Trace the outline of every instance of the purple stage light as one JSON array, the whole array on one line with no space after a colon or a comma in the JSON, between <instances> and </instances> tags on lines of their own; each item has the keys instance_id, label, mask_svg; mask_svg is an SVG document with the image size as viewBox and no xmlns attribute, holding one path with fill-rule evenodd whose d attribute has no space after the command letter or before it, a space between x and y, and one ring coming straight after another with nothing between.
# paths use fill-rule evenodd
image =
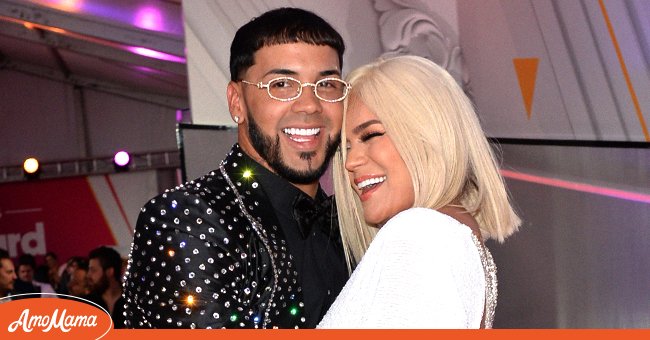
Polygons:
<instances>
[{"instance_id":1,"label":"purple stage light","mask_svg":"<svg viewBox=\"0 0 650 340\"><path fill-rule=\"evenodd\" d=\"M158 8L150 6L146 6L139 9L136 13L134 24L138 27L151 30L157 31L161 31L163 28L163 21L161 12Z\"/></svg>"},{"instance_id":2,"label":"purple stage light","mask_svg":"<svg viewBox=\"0 0 650 340\"><path fill-rule=\"evenodd\" d=\"M124 167L128 165L130 161L130 155L125 151L121 150L115 154L113 161L114 161L115 165L120 167Z\"/></svg>"}]
</instances>

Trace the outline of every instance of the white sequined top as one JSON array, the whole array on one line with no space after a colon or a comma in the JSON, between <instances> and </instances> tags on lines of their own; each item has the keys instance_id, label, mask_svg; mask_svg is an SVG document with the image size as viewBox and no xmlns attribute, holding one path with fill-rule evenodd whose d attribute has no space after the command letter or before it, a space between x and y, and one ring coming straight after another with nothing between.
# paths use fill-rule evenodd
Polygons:
<instances>
[{"instance_id":1,"label":"white sequined top","mask_svg":"<svg viewBox=\"0 0 650 340\"><path fill-rule=\"evenodd\" d=\"M472 233L471 229L449 216L430 209L412 208L400 213L388 221L378 233L368 250L319 326L325 328L443 328L447 329L480 328L485 314L485 328L491 328L497 296L496 268L489 252Z\"/></svg>"}]
</instances>

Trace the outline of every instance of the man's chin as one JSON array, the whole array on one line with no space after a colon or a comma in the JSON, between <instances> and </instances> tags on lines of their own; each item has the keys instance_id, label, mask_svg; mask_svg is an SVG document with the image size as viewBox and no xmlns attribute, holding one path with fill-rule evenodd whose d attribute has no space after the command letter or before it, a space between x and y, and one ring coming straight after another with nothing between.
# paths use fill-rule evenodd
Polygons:
<instances>
[{"instance_id":1,"label":"man's chin","mask_svg":"<svg viewBox=\"0 0 650 340\"><path fill-rule=\"evenodd\" d=\"M310 184L318 182L322 173L322 161L315 165L314 160L308 162L304 160L300 160L290 163L285 161L282 165L274 164L274 170L277 174L293 183L300 184Z\"/></svg>"},{"instance_id":2,"label":"man's chin","mask_svg":"<svg viewBox=\"0 0 650 340\"><path fill-rule=\"evenodd\" d=\"M301 159L293 161L292 163L284 162L285 166L290 169L294 172L304 174L307 176L314 174L318 172L322 166L324 162L322 159L317 159L311 158L313 159L307 160Z\"/></svg>"}]
</instances>

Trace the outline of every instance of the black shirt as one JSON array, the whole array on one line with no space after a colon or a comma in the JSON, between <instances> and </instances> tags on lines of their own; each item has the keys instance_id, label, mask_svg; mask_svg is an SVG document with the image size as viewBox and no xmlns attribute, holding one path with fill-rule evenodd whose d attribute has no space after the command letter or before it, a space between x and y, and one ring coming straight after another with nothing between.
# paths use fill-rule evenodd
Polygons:
<instances>
[{"instance_id":1,"label":"black shirt","mask_svg":"<svg viewBox=\"0 0 650 340\"><path fill-rule=\"evenodd\" d=\"M303 195L310 199L306 194L286 180L271 172L251 159L249 165L255 178L260 184L270 201L288 243L290 253L295 263L302 288L305 307L306 327L314 329L331 305L349 277L343 250L340 243L340 237L337 226L332 238L321 228L314 227L306 237L303 236L293 215L293 204L297 195ZM316 204L327 198L326 193L319 187L316 197ZM339 223L334 217L334 223Z\"/></svg>"},{"instance_id":2,"label":"black shirt","mask_svg":"<svg viewBox=\"0 0 650 340\"><path fill-rule=\"evenodd\" d=\"M120 296L116 301L113 310L111 314L111 318L113 322L113 329L121 329L125 328L125 324L124 307L125 301L123 296ZM90 294L82 297L82 298L93 302L101 307L108 312L109 310L107 303L104 300L101 295L97 294Z\"/></svg>"}]
</instances>

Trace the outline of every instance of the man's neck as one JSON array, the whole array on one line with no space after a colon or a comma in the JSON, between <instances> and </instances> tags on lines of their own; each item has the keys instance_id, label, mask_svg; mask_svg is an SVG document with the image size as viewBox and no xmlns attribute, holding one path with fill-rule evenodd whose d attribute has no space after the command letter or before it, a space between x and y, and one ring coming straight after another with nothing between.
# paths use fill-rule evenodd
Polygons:
<instances>
[{"instance_id":1,"label":"man's neck","mask_svg":"<svg viewBox=\"0 0 650 340\"><path fill-rule=\"evenodd\" d=\"M318 190L318 182L311 184L300 184L290 183L311 197L312 199L316 197L316 194Z\"/></svg>"},{"instance_id":2,"label":"man's neck","mask_svg":"<svg viewBox=\"0 0 650 340\"><path fill-rule=\"evenodd\" d=\"M119 283L115 282L111 282L109 288L102 294L102 298L106 303L110 313L112 314L114 309L115 303L120 297L122 294L122 289Z\"/></svg>"},{"instance_id":3,"label":"man's neck","mask_svg":"<svg viewBox=\"0 0 650 340\"><path fill-rule=\"evenodd\" d=\"M254 161L264 168L280 177L274 169L256 152L250 152L255 149L247 142L246 146L241 144L243 143L239 141L240 147L245 154ZM288 182L312 198L315 198L318 191L319 185L319 181L315 181L317 182L306 184L299 184Z\"/></svg>"}]
</instances>

